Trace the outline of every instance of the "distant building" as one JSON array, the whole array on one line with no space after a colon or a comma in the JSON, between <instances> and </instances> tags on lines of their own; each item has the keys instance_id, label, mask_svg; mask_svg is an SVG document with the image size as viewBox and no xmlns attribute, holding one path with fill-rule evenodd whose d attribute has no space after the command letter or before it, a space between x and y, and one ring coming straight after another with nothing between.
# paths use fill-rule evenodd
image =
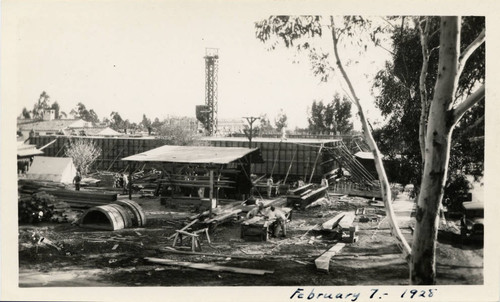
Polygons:
<instances>
[{"instance_id":1,"label":"distant building","mask_svg":"<svg viewBox=\"0 0 500 302\"><path fill-rule=\"evenodd\" d=\"M237 133L244 133L243 131L245 128L246 122L242 119L219 119L218 124L217 135L222 136L226 136Z\"/></svg>"},{"instance_id":2,"label":"distant building","mask_svg":"<svg viewBox=\"0 0 500 302\"><path fill-rule=\"evenodd\" d=\"M90 135L86 132L101 131L107 127L105 126L96 126L89 122L79 119L55 119L55 110L51 109L45 111L42 119L22 119L18 118L17 123L17 133L24 138L28 138L31 134L33 136L48 135Z\"/></svg>"}]
</instances>

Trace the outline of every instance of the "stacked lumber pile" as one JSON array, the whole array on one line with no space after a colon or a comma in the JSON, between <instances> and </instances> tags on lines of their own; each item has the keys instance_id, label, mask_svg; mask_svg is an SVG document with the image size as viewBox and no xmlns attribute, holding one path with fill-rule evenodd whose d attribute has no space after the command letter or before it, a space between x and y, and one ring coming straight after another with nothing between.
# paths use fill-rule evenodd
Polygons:
<instances>
[{"instance_id":1,"label":"stacked lumber pile","mask_svg":"<svg viewBox=\"0 0 500 302\"><path fill-rule=\"evenodd\" d=\"M160 179L157 181L164 185L169 185L182 187L195 188L210 188L210 180L209 176L203 175L192 176L182 175L171 175L167 178ZM231 180L227 177L222 177L219 179L214 179L214 188L234 188L236 181Z\"/></svg>"},{"instance_id":2,"label":"stacked lumber pile","mask_svg":"<svg viewBox=\"0 0 500 302\"><path fill-rule=\"evenodd\" d=\"M88 175L90 177L101 180L100 181L99 187L114 187L115 185L116 180L117 176L117 173L105 171L97 171Z\"/></svg>"},{"instance_id":3,"label":"stacked lumber pile","mask_svg":"<svg viewBox=\"0 0 500 302\"><path fill-rule=\"evenodd\" d=\"M289 191L289 195L287 197L287 206L303 210L310 204L320 198L325 196L327 192L328 187L325 186L317 188L314 188L312 184L309 184L298 188L294 190Z\"/></svg>"},{"instance_id":4,"label":"stacked lumber pile","mask_svg":"<svg viewBox=\"0 0 500 302\"><path fill-rule=\"evenodd\" d=\"M31 195L38 192L45 192L55 197L58 201L62 201L68 204L73 208L89 208L95 206L108 204L117 200L117 194L113 193L90 191L76 191L73 189L69 190L68 187L72 187L60 183L40 181L26 180L19 179L18 184L18 190L21 196L26 195Z\"/></svg>"},{"instance_id":5,"label":"stacked lumber pile","mask_svg":"<svg viewBox=\"0 0 500 302\"><path fill-rule=\"evenodd\" d=\"M28 195L42 191L58 189L66 189L70 187L66 185L61 183L57 183L49 181L28 180L26 179L19 179L18 182L18 189L19 193L24 194L30 194Z\"/></svg>"},{"instance_id":6,"label":"stacked lumber pile","mask_svg":"<svg viewBox=\"0 0 500 302\"><path fill-rule=\"evenodd\" d=\"M212 216L209 217L209 211L207 210L200 214L194 215L189 218L194 219L200 219L201 223L215 227L218 225L234 219L238 219L256 206L255 204L247 205L245 201L244 203L233 203L224 205L220 205L216 208L212 209ZM270 200L259 200L265 208L272 205L278 208L285 206L286 199L282 198Z\"/></svg>"},{"instance_id":7,"label":"stacked lumber pile","mask_svg":"<svg viewBox=\"0 0 500 302\"><path fill-rule=\"evenodd\" d=\"M156 192L158 187L158 183L161 178L161 172L154 169L149 172L145 172L144 170L139 171L132 174L132 183L135 191L140 191L144 189L149 190L154 190L154 192Z\"/></svg>"},{"instance_id":8,"label":"stacked lumber pile","mask_svg":"<svg viewBox=\"0 0 500 302\"><path fill-rule=\"evenodd\" d=\"M176 197L163 197L160 199L162 204L164 204L167 208L172 209L183 211L188 211L201 212L209 209L211 205L210 199L206 198L191 197L183 196Z\"/></svg>"},{"instance_id":9,"label":"stacked lumber pile","mask_svg":"<svg viewBox=\"0 0 500 302\"><path fill-rule=\"evenodd\" d=\"M100 192L85 191L63 190L47 190L46 192L54 196L59 200L68 203L71 207L76 208L90 208L95 206L104 205L111 203L117 200L117 194L112 193Z\"/></svg>"}]
</instances>

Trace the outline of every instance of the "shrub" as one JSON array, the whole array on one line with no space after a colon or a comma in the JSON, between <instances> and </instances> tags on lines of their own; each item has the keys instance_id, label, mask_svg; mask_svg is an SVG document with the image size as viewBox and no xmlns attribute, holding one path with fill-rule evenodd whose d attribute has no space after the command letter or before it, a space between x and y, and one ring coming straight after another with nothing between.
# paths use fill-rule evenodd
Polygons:
<instances>
[{"instance_id":1,"label":"shrub","mask_svg":"<svg viewBox=\"0 0 500 302\"><path fill-rule=\"evenodd\" d=\"M80 171L82 175L86 175L88 172L90 167L96 160L101 154L101 150L92 140L84 139L76 139L74 140L70 140L66 146L65 151L66 156L71 157L75 166Z\"/></svg>"}]
</instances>

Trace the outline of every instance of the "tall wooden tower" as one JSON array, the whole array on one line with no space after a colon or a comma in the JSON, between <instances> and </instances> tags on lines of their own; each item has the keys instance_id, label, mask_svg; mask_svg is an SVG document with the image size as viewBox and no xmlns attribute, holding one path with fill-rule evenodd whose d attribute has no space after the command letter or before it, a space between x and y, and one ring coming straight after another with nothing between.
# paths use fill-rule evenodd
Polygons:
<instances>
[{"instance_id":1,"label":"tall wooden tower","mask_svg":"<svg viewBox=\"0 0 500 302\"><path fill-rule=\"evenodd\" d=\"M219 57L217 48L206 48L205 57L205 104L207 113L205 127L209 135L211 136L217 133L218 119L217 115L218 109L218 61Z\"/></svg>"}]
</instances>

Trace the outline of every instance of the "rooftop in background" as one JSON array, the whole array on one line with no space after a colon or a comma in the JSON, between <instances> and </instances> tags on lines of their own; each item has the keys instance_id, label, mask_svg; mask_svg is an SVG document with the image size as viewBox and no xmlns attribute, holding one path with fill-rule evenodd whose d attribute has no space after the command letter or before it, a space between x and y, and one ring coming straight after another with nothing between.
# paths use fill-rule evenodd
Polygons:
<instances>
[{"instance_id":1,"label":"rooftop in background","mask_svg":"<svg viewBox=\"0 0 500 302\"><path fill-rule=\"evenodd\" d=\"M52 132L62 131L68 129L90 128L103 129L107 127L103 126L95 126L90 122L85 121L81 119L64 119L42 120L28 120L18 119L17 122L18 122L17 127L19 131L32 131L39 132L54 131Z\"/></svg>"},{"instance_id":2,"label":"rooftop in background","mask_svg":"<svg viewBox=\"0 0 500 302\"><path fill-rule=\"evenodd\" d=\"M43 154L43 151L40 150L36 148L36 145L26 144L21 141L18 142L17 150L17 154L18 158L27 157L31 157L31 156Z\"/></svg>"},{"instance_id":3,"label":"rooftop in background","mask_svg":"<svg viewBox=\"0 0 500 302\"><path fill-rule=\"evenodd\" d=\"M263 162L263 161L258 148L241 148L194 146L178 146L166 145L145 152L122 158L125 161L161 162L187 163L210 164L227 164L233 162L250 155L252 156L252 162Z\"/></svg>"},{"instance_id":4,"label":"rooftop in background","mask_svg":"<svg viewBox=\"0 0 500 302\"><path fill-rule=\"evenodd\" d=\"M52 120L48 121L40 120L31 120L28 122L23 122L26 120L18 120L18 126L19 130L32 130L36 131L57 130L63 130L71 127L74 125L78 127L82 127L80 120L76 119L62 119L60 120Z\"/></svg>"},{"instance_id":5,"label":"rooftop in background","mask_svg":"<svg viewBox=\"0 0 500 302\"><path fill-rule=\"evenodd\" d=\"M280 143L278 142L289 143L305 144L309 143L311 144L332 143L342 141L341 139L324 139L302 138L277 138L257 137L253 137L251 142L260 143ZM248 138L244 137L204 137L199 140L206 141L222 141L243 142L248 142Z\"/></svg>"}]
</instances>

